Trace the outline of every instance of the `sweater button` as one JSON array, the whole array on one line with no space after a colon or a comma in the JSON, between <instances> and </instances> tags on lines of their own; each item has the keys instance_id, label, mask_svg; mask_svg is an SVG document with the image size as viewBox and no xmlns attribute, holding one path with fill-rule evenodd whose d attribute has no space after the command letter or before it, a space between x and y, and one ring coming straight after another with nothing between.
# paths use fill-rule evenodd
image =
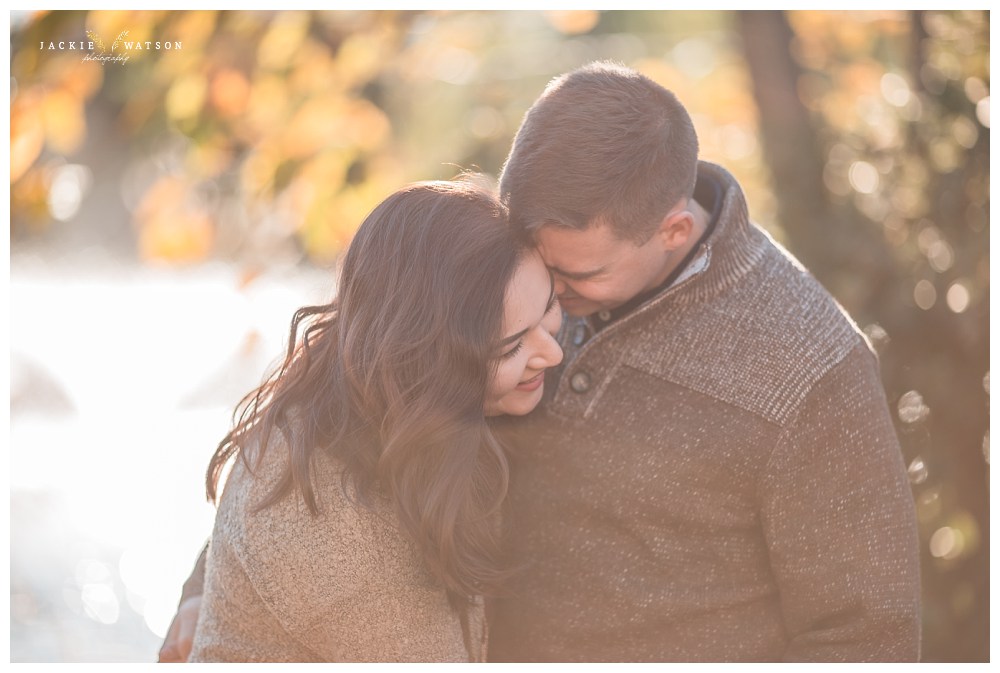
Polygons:
<instances>
[{"instance_id":1,"label":"sweater button","mask_svg":"<svg viewBox=\"0 0 1000 673\"><path fill-rule=\"evenodd\" d=\"M607 310L600 310L597 315L599 319L603 322L607 322L611 320L611 312Z\"/></svg>"},{"instance_id":2,"label":"sweater button","mask_svg":"<svg viewBox=\"0 0 1000 673\"><path fill-rule=\"evenodd\" d=\"M589 391L591 384L591 377L585 372L577 372L570 378L570 386L572 390L578 393L583 393Z\"/></svg>"}]
</instances>

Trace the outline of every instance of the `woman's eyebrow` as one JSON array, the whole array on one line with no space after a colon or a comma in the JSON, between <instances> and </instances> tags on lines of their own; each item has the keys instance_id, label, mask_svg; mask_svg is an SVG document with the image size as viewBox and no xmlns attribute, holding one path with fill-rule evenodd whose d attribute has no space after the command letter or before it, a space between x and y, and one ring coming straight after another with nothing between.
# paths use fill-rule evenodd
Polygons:
<instances>
[{"instance_id":1,"label":"woman's eyebrow","mask_svg":"<svg viewBox=\"0 0 1000 673\"><path fill-rule=\"evenodd\" d=\"M556 299L556 296L554 282L554 277L550 272L550 294L545 307L545 313L547 313L552 307ZM501 343L501 347L512 343L521 338L524 334L528 332L530 328L527 328L515 334L505 338Z\"/></svg>"},{"instance_id":2,"label":"woman's eyebrow","mask_svg":"<svg viewBox=\"0 0 1000 673\"><path fill-rule=\"evenodd\" d=\"M501 346L505 346L516 341L529 331L527 328L517 333L506 338L501 342Z\"/></svg>"}]
</instances>

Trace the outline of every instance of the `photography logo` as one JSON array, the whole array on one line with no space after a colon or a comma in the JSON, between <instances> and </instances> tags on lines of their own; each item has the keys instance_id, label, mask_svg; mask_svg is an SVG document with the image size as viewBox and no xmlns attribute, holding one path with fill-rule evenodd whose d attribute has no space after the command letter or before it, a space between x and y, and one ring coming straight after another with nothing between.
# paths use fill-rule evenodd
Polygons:
<instances>
[{"instance_id":1,"label":"photography logo","mask_svg":"<svg viewBox=\"0 0 1000 673\"><path fill-rule=\"evenodd\" d=\"M182 49L182 41L171 41L149 40L141 41L129 39L129 30L122 30L111 44L107 45L103 38L93 31L86 31L87 40L80 41L39 42L40 50L51 51L84 51L83 61L96 61L102 64L111 63L117 63L123 65L134 55L140 55L145 51L178 50Z\"/></svg>"}]
</instances>

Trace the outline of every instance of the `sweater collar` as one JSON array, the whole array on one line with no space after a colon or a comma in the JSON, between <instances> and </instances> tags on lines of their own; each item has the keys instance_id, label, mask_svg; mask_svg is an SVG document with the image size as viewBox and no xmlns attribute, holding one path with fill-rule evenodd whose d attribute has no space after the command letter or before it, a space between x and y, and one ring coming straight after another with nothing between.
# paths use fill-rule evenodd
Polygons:
<instances>
[{"instance_id":1,"label":"sweater collar","mask_svg":"<svg viewBox=\"0 0 1000 673\"><path fill-rule=\"evenodd\" d=\"M702 160L698 167L698 179L711 181L720 186L722 194L718 220L714 228L701 244L702 252L707 259L702 269L660 294L654 301L674 296L678 302L702 301L735 285L750 272L765 253L769 238L763 231L750 222L745 197L736 179L725 168Z\"/></svg>"},{"instance_id":2,"label":"sweater collar","mask_svg":"<svg viewBox=\"0 0 1000 673\"><path fill-rule=\"evenodd\" d=\"M710 225L702 241L693 250L690 260L658 289L646 295L637 297L612 311L603 311L590 317L589 322L594 331L600 331L606 326L643 309L664 301L676 301L680 303L703 300L718 293L735 284L751 269L764 252L766 237L761 230L750 223L744 195L737 181L725 168L702 160L698 166L698 188L695 193L714 195L714 202L700 204L710 212Z\"/></svg>"}]
</instances>

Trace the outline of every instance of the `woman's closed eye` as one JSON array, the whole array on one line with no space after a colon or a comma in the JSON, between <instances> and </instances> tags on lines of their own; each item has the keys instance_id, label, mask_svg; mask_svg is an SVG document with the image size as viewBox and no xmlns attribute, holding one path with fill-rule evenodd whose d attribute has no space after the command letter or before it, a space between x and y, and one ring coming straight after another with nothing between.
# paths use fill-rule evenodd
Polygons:
<instances>
[{"instance_id":1,"label":"woman's closed eye","mask_svg":"<svg viewBox=\"0 0 1000 673\"><path fill-rule=\"evenodd\" d=\"M550 297L542 317L545 318L556 309L558 308L558 299L553 286L550 291ZM513 347L499 356L499 359L504 360L509 359L517 355L523 347L524 341L523 336ZM553 282L550 275L550 283Z\"/></svg>"},{"instance_id":2,"label":"woman's closed eye","mask_svg":"<svg viewBox=\"0 0 1000 673\"><path fill-rule=\"evenodd\" d=\"M545 315L547 315L555 309L558 305L558 299L557 295L553 292L550 298L548 306L546 308Z\"/></svg>"},{"instance_id":3,"label":"woman's closed eye","mask_svg":"<svg viewBox=\"0 0 1000 673\"><path fill-rule=\"evenodd\" d=\"M514 347L500 355L500 359L506 360L513 357L519 353L523 347L524 342L522 338L516 343Z\"/></svg>"}]
</instances>

